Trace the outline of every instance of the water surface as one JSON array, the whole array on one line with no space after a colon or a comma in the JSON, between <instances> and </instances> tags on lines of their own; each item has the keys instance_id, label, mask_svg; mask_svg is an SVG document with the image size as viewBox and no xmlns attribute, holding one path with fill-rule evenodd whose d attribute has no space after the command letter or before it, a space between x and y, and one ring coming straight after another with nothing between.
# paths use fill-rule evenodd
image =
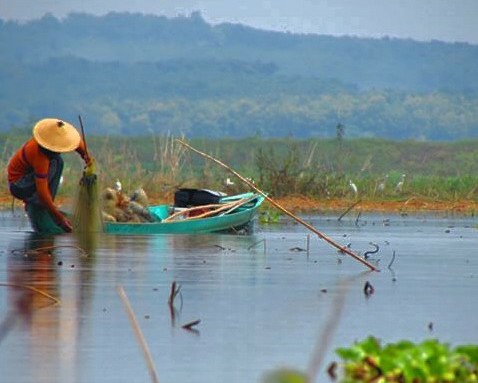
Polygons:
<instances>
[{"instance_id":1,"label":"water surface","mask_svg":"<svg viewBox=\"0 0 478 383\"><path fill-rule=\"evenodd\" d=\"M161 382L259 382L265 372L282 367L306 370L324 329L328 328L331 343L320 344L326 353L317 382L328 382L323 369L335 358L334 349L373 334L386 342L406 338L416 342L433 337L453 344L478 343L478 268L476 219L472 217L450 217L419 215L407 216L363 214L358 221L349 216L338 222L336 217L303 216L314 226L338 242L361 254L374 248L368 242L375 242L381 248L376 256L381 272L371 272L346 255L342 255L302 227L285 218L277 225L256 225L253 235L216 234L212 235L102 236L94 255L84 256L73 235L39 239L32 236L24 216L4 213L0 217L0 324L0 382L151 382L142 352L115 287L121 286L125 289L150 349ZM167 303L173 280L182 286L172 312ZM192 332L182 329L182 325L197 319L201 321ZM371 283L376 292L367 297L363 290L366 280Z\"/></svg>"}]
</instances>

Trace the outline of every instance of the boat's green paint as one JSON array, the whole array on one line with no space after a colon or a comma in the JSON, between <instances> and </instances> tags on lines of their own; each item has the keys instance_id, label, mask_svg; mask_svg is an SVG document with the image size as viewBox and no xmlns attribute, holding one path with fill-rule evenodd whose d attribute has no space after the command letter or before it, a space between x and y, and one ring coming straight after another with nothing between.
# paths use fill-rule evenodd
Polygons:
<instances>
[{"instance_id":1,"label":"boat's green paint","mask_svg":"<svg viewBox=\"0 0 478 383\"><path fill-rule=\"evenodd\" d=\"M241 195L228 197L222 201L229 202L236 199L252 196L249 202L228 214L203 218L199 218L181 219L168 222L138 223L120 223L106 222L104 225L104 232L111 234L140 235L157 234L187 234L206 233L230 230L234 228L236 229L244 226L252 220L257 210L264 200L263 196L250 193ZM167 205L154 206L149 208L150 212L162 219L166 218L168 211Z\"/></svg>"}]
</instances>

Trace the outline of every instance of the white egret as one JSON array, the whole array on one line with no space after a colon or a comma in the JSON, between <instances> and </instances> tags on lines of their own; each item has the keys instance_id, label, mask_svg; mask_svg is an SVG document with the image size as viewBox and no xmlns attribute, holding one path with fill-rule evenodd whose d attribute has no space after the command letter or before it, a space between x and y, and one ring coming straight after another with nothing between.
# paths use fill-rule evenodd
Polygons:
<instances>
[{"instance_id":1,"label":"white egret","mask_svg":"<svg viewBox=\"0 0 478 383\"><path fill-rule=\"evenodd\" d=\"M122 185L119 179L116 179L115 186L114 184L114 188L117 192L121 192L122 190Z\"/></svg>"},{"instance_id":2,"label":"white egret","mask_svg":"<svg viewBox=\"0 0 478 383\"><path fill-rule=\"evenodd\" d=\"M227 178L225 184L227 186L233 186L234 184L233 180L232 182L230 178Z\"/></svg>"},{"instance_id":3,"label":"white egret","mask_svg":"<svg viewBox=\"0 0 478 383\"><path fill-rule=\"evenodd\" d=\"M353 180L349 180L349 185L354 195L354 197L357 197L358 195L358 189L356 185L351 181Z\"/></svg>"},{"instance_id":4,"label":"white egret","mask_svg":"<svg viewBox=\"0 0 478 383\"><path fill-rule=\"evenodd\" d=\"M403 186L405 179L406 175L402 173L400 181L397 184L395 188L395 192L397 193L401 193L403 188Z\"/></svg>"}]
</instances>

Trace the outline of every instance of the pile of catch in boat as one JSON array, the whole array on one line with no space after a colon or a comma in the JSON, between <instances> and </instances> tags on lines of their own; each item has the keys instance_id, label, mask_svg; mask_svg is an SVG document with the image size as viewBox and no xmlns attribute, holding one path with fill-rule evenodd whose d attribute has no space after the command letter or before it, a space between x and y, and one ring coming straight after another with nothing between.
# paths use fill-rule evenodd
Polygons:
<instances>
[{"instance_id":1,"label":"pile of catch in boat","mask_svg":"<svg viewBox=\"0 0 478 383\"><path fill-rule=\"evenodd\" d=\"M133 194L129 197L120 190L108 187L101 192L102 212L102 217L104 221L109 222L151 222L155 221L147 209L149 205L148 197L145 191L141 188L136 189Z\"/></svg>"}]
</instances>

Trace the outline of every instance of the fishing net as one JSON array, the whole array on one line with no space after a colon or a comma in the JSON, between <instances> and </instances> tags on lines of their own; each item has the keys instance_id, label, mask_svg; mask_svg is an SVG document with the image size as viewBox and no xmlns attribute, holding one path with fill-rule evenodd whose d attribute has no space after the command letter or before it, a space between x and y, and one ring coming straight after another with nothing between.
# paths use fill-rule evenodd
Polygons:
<instances>
[{"instance_id":1,"label":"fishing net","mask_svg":"<svg viewBox=\"0 0 478 383\"><path fill-rule=\"evenodd\" d=\"M92 253L96 247L98 234L102 230L102 226L97 177L95 170L95 162L93 159L90 164L86 167L80 180L73 217L73 227L75 235L77 236L80 247L89 253Z\"/></svg>"}]
</instances>

